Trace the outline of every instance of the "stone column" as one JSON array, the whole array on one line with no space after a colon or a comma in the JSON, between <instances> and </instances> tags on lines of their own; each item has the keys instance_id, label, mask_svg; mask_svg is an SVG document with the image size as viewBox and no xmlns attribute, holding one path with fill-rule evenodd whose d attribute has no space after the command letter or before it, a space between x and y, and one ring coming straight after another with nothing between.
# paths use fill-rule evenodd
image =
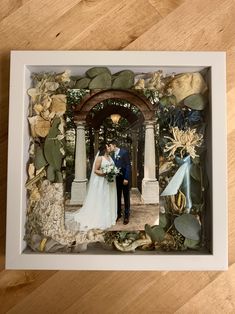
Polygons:
<instances>
[{"instance_id":1,"label":"stone column","mask_svg":"<svg viewBox=\"0 0 235 314\"><path fill-rule=\"evenodd\" d=\"M141 195L139 190L137 186L137 170L138 172L137 165L137 158L138 140L137 142L138 136L138 132L136 129L132 129L134 130L131 130L132 142L132 187L130 192L131 202L132 205L138 205L142 203Z\"/></svg>"},{"instance_id":2,"label":"stone column","mask_svg":"<svg viewBox=\"0 0 235 314\"><path fill-rule=\"evenodd\" d=\"M137 188L137 130L131 130L132 140L132 188Z\"/></svg>"},{"instance_id":3,"label":"stone column","mask_svg":"<svg viewBox=\"0 0 235 314\"><path fill-rule=\"evenodd\" d=\"M82 205L86 195L86 188L87 182L86 173L87 167L86 152L85 131L85 122L77 122L76 139L75 161L75 178L73 182L72 181L71 197L70 204L75 204Z\"/></svg>"},{"instance_id":4,"label":"stone column","mask_svg":"<svg viewBox=\"0 0 235 314\"><path fill-rule=\"evenodd\" d=\"M95 130L94 133L94 155L96 156L97 153L99 148L99 130Z\"/></svg>"},{"instance_id":5,"label":"stone column","mask_svg":"<svg viewBox=\"0 0 235 314\"><path fill-rule=\"evenodd\" d=\"M147 204L152 204L159 203L159 185L157 180L156 179L156 169L155 146L155 129L154 127L155 121L146 121L145 124L145 139L144 162L144 178L142 182L142 198L144 203Z\"/></svg>"}]
</instances>

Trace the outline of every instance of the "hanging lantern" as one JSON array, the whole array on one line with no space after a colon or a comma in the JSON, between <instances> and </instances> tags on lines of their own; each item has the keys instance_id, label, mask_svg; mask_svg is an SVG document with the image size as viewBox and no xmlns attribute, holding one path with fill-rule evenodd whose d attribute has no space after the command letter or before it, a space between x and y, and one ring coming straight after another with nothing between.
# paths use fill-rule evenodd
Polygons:
<instances>
[{"instance_id":1,"label":"hanging lantern","mask_svg":"<svg viewBox=\"0 0 235 314\"><path fill-rule=\"evenodd\" d=\"M121 117L121 115L117 114L113 114L110 116L112 121L114 124L118 124L119 121Z\"/></svg>"}]
</instances>

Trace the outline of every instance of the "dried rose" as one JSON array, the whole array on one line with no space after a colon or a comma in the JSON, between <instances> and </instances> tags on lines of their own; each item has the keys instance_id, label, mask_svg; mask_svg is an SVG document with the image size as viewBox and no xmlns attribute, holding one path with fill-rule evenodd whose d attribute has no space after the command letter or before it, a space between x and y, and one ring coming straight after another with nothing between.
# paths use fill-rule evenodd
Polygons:
<instances>
[{"instance_id":1,"label":"dried rose","mask_svg":"<svg viewBox=\"0 0 235 314\"><path fill-rule=\"evenodd\" d=\"M178 102L179 102L188 96L194 94L200 93L202 94L206 92L207 88L207 86L204 79L200 73L196 72L197 73L186 73L178 75L173 78L169 84L168 88L172 88L172 94L176 97Z\"/></svg>"}]
</instances>

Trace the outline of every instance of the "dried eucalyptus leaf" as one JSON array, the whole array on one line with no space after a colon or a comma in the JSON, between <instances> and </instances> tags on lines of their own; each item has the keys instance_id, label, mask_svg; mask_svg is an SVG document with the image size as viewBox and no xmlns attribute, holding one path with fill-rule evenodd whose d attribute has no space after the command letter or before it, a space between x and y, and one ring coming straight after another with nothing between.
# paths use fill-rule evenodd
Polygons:
<instances>
[{"instance_id":1,"label":"dried eucalyptus leaf","mask_svg":"<svg viewBox=\"0 0 235 314\"><path fill-rule=\"evenodd\" d=\"M193 164L192 162L190 169L190 174L195 180L200 182L201 180L201 173L200 166L196 165L198 164Z\"/></svg>"},{"instance_id":2,"label":"dried eucalyptus leaf","mask_svg":"<svg viewBox=\"0 0 235 314\"><path fill-rule=\"evenodd\" d=\"M91 78L93 78L103 73L107 73L107 74L111 75L111 74L110 70L106 67L92 67L94 68L90 68L87 72L86 70L86 75Z\"/></svg>"},{"instance_id":3,"label":"dried eucalyptus leaf","mask_svg":"<svg viewBox=\"0 0 235 314\"><path fill-rule=\"evenodd\" d=\"M197 110L201 110L205 109L206 106L208 102L208 98L200 94L194 94L185 98L183 102L185 106L186 106L192 109Z\"/></svg>"},{"instance_id":4,"label":"dried eucalyptus leaf","mask_svg":"<svg viewBox=\"0 0 235 314\"><path fill-rule=\"evenodd\" d=\"M159 101L161 105L166 106L176 105L177 103L176 97L173 95L171 96L163 96Z\"/></svg>"},{"instance_id":5,"label":"dried eucalyptus leaf","mask_svg":"<svg viewBox=\"0 0 235 314\"><path fill-rule=\"evenodd\" d=\"M153 243L162 241L164 239L165 233L164 229L160 226L155 226L151 227L151 226L147 224L145 225L145 229L146 235L147 233L150 237Z\"/></svg>"},{"instance_id":6,"label":"dried eucalyptus leaf","mask_svg":"<svg viewBox=\"0 0 235 314\"><path fill-rule=\"evenodd\" d=\"M92 89L102 89L111 88L111 75L108 73L103 73L96 76L96 77L92 79L89 85L89 88Z\"/></svg>"},{"instance_id":7,"label":"dried eucalyptus leaf","mask_svg":"<svg viewBox=\"0 0 235 314\"><path fill-rule=\"evenodd\" d=\"M184 246L191 249L195 249L199 248L199 245L200 241L198 240L194 240L186 238L185 237Z\"/></svg>"},{"instance_id":8,"label":"dried eucalyptus leaf","mask_svg":"<svg viewBox=\"0 0 235 314\"><path fill-rule=\"evenodd\" d=\"M53 122L52 126L48 135L45 141L44 148L44 154L47 161L55 170L60 171L62 163L63 156L60 150L62 146L61 142L57 139L57 135L58 136L60 132L59 133L58 127L60 123L60 118L56 118Z\"/></svg>"},{"instance_id":9,"label":"dried eucalyptus leaf","mask_svg":"<svg viewBox=\"0 0 235 314\"><path fill-rule=\"evenodd\" d=\"M192 176L190 182L190 188L191 192L190 194L192 201L192 202L197 204L201 203L201 195L202 197L201 185L200 181L196 181Z\"/></svg>"},{"instance_id":10,"label":"dried eucalyptus leaf","mask_svg":"<svg viewBox=\"0 0 235 314\"><path fill-rule=\"evenodd\" d=\"M70 82L68 84L69 88L74 88L76 83L76 81L74 80L70 80Z\"/></svg>"},{"instance_id":11,"label":"dried eucalyptus leaf","mask_svg":"<svg viewBox=\"0 0 235 314\"><path fill-rule=\"evenodd\" d=\"M174 223L175 227L179 233L180 233L186 238L193 240L200 240L200 234L201 226L199 222L196 218L196 217L191 214L184 214L180 216L176 218L175 217Z\"/></svg>"},{"instance_id":12,"label":"dried eucalyptus leaf","mask_svg":"<svg viewBox=\"0 0 235 314\"><path fill-rule=\"evenodd\" d=\"M60 150L61 146L60 142L58 140L54 140L48 141L46 139L45 144L45 146L44 151L46 159L51 166L56 170L60 170L61 168L62 162L62 158L63 156Z\"/></svg>"},{"instance_id":13,"label":"dried eucalyptus leaf","mask_svg":"<svg viewBox=\"0 0 235 314\"><path fill-rule=\"evenodd\" d=\"M55 174L55 170L50 164L47 168L47 179L51 182L55 182L56 177Z\"/></svg>"},{"instance_id":14,"label":"dried eucalyptus leaf","mask_svg":"<svg viewBox=\"0 0 235 314\"><path fill-rule=\"evenodd\" d=\"M37 170L38 170L47 165L47 162L44 156L43 149L41 147L37 146L36 148L35 157L34 163Z\"/></svg>"},{"instance_id":15,"label":"dried eucalyptus leaf","mask_svg":"<svg viewBox=\"0 0 235 314\"><path fill-rule=\"evenodd\" d=\"M63 179L62 172L58 171L56 171L56 182L59 183L63 183Z\"/></svg>"},{"instance_id":16,"label":"dried eucalyptus leaf","mask_svg":"<svg viewBox=\"0 0 235 314\"><path fill-rule=\"evenodd\" d=\"M48 133L47 139L52 138L54 139L59 134L59 130L58 127L61 121L62 120L58 117L56 117L53 121L52 125L50 129L49 134Z\"/></svg>"},{"instance_id":17,"label":"dried eucalyptus leaf","mask_svg":"<svg viewBox=\"0 0 235 314\"><path fill-rule=\"evenodd\" d=\"M117 72L112 75L112 78L115 79L118 77L125 76L133 76L133 77L135 76L134 72L133 72L130 70L123 70L118 72Z\"/></svg>"},{"instance_id":18,"label":"dried eucalyptus leaf","mask_svg":"<svg viewBox=\"0 0 235 314\"><path fill-rule=\"evenodd\" d=\"M79 75L75 75L77 76L71 76L70 79L74 81L77 81L83 77Z\"/></svg>"},{"instance_id":19,"label":"dried eucalyptus leaf","mask_svg":"<svg viewBox=\"0 0 235 314\"><path fill-rule=\"evenodd\" d=\"M119 77L114 80L112 86L113 89L128 89L132 87L133 85L133 81L135 81L131 78L126 77L122 76L124 77Z\"/></svg>"},{"instance_id":20,"label":"dried eucalyptus leaf","mask_svg":"<svg viewBox=\"0 0 235 314\"><path fill-rule=\"evenodd\" d=\"M118 75L116 74L112 77L116 77L115 78L112 84L112 88L116 88L125 89L131 88L134 84L134 73L131 71L127 70L125 71L120 71Z\"/></svg>"},{"instance_id":21,"label":"dried eucalyptus leaf","mask_svg":"<svg viewBox=\"0 0 235 314\"><path fill-rule=\"evenodd\" d=\"M159 218L159 226L163 228L165 228L168 222L167 218L165 214L160 213Z\"/></svg>"},{"instance_id":22,"label":"dried eucalyptus leaf","mask_svg":"<svg viewBox=\"0 0 235 314\"><path fill-rule=\"evenodd\" d=\"M91 79L84 77L86 78L82 78L77 81L74 88L79 89L83 89L88 88L89 84L91 80Z\"/></svg>"}]
</instances>

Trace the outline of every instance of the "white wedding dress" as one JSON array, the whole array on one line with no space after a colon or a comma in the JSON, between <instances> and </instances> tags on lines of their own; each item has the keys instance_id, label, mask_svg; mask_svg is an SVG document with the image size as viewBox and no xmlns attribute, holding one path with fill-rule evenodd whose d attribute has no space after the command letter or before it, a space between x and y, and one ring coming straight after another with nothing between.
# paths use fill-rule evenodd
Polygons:
<instances>
[{"instance_id":1,"label":"white wedding dress","mask_svg":"<svg viewBox=\"0 0 235 314\"><path fill-rule=\"evenodd\" d=\"M66 225L73 225L73 229L84 231L96 228L102 229L106 229L116 224L117 214L117 201L116 180L113 182L108 182L105 177L99 176L94 173L94 167L98 154L97 154L93 165L89 183L86 197L82 207L76 212L72 213L66 213ZM114 164L114 162L110 156L110 160L108 160L102 155L101 167L108 165Z\"/></svg>"}]
</instances>

